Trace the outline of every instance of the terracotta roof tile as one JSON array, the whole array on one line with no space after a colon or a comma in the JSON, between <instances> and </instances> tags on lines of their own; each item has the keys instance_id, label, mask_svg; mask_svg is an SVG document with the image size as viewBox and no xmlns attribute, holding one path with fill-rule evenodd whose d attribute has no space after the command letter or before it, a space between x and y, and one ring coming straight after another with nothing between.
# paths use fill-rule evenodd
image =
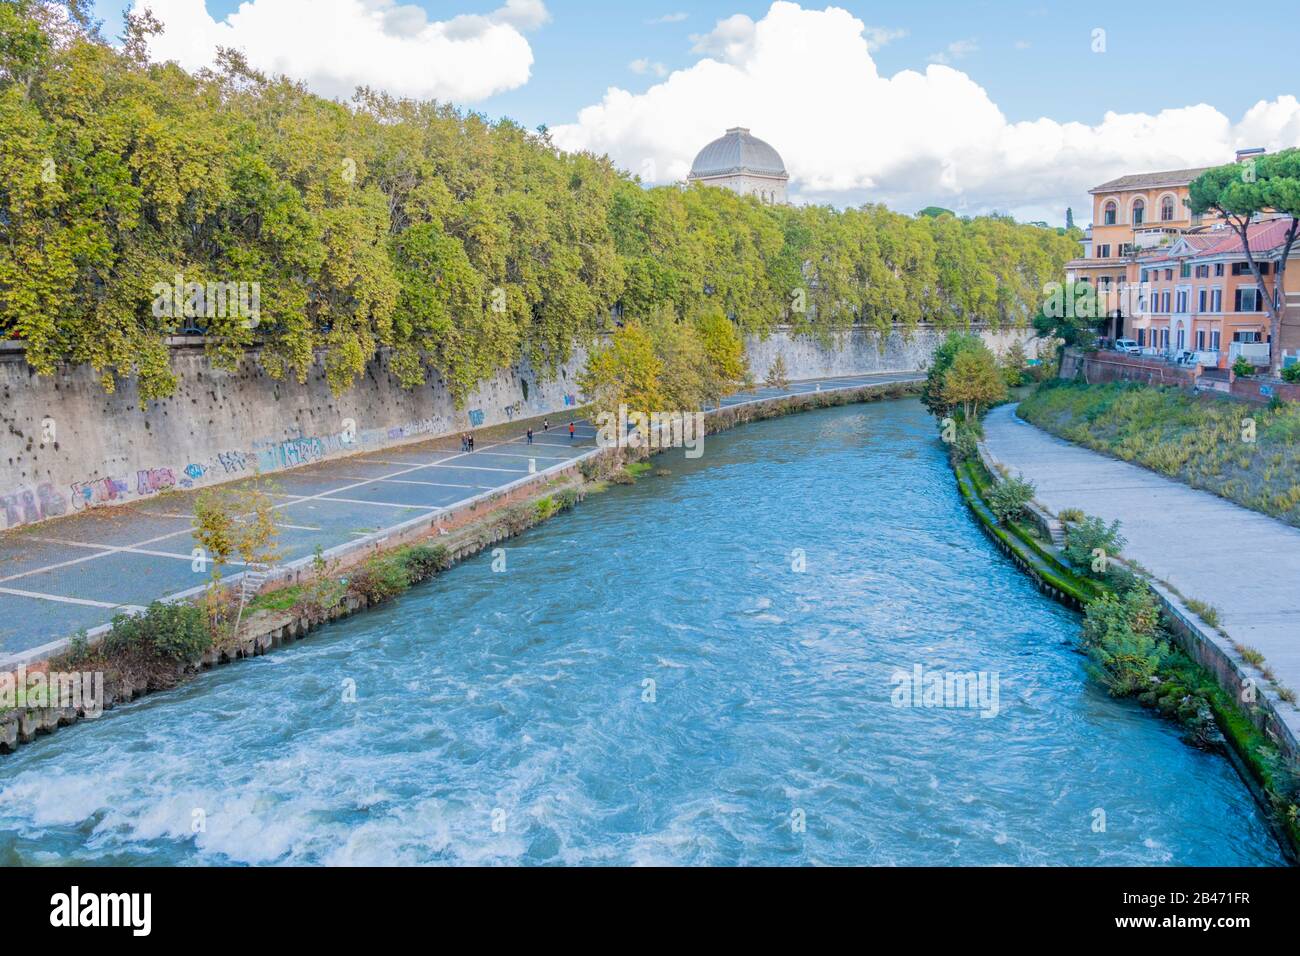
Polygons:
<instances>
[{"instance_id":1,"label":"terracotta roof tile","mask_svg":"<svg viewBox=\"0 0 1300 956\"><path fill-rule=\"evenodd\" d=\"M1090 193L1096 193L1155 187L1169 185L1187 185L1212 166L1127 175L1111 180L1093 188Z\"/></svg>"}]
</instances>

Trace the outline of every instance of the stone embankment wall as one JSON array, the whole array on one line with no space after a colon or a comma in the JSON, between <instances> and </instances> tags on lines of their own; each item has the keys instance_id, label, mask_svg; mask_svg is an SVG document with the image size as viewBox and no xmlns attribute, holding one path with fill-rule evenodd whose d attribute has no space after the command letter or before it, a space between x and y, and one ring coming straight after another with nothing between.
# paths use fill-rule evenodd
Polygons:
<instances>
[{"instance_id":1,"label":"stone embankment wall","mask_svg":"<svg viewBox=\"0 0 1300 956\"><path fill-rule=\"evenodd\" d=\"M170 359L179 384L175 395L141 406L134 381L121 382L115 393L107 395L89 367L66 368L47 378L32 374L19 343L0 343L0 530L101 506L137 500L173 488L190 489L435 436L547 414L562 415L581 401L576 379L587 357L580 348L550 381L523 361L481 384L458 410L444 384L436 379L411 390L400 388L381 353L358 383L337 398L331 393L319 360L305 384L271 379L251 351L236 371L216 370L204 355L201 340L183 339L174 342ZM823 344L782 331L747 343L750 368L762 381L777 354L783 355L789 380L922 369L944 335L924 326L909 335L854 328ZM1026 332L982 332L998 353L1027 337Z\"/></svg>"}]
</instances>

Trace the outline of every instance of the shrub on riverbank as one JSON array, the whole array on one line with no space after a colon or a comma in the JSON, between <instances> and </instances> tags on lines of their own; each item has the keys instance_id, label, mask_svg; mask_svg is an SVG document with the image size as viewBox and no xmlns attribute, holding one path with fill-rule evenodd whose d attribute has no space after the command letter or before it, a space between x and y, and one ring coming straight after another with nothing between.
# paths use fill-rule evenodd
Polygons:
<instances>
[{"instance_id":1,"label":"shrub on riverbank","mask_svg":"<svg viewBox=\"0 0 1300 956\"><path fill-rule=\"evenodd\" d=\"M1097 578L1105 578L1110 569L1110 559L1118 557L1127 541L1120 532L1120 523L1117 519L1108 525L1098 516L1086 516L1074 523L1066 526L1066 539L1063 552L1068 561L1079 571Z\"/></svg>"},{"instance_id":2,"label":"shrub on riverbank","mask_svg":"<svg viewBox=\"0 0 1300 956\"><path fill-rule=\"evenodd\" d=\"M996 517L1003 525L1024 515L1027 505L1032 501L1035 491L1035 485L1021 476L1003 478L995 482L986 495L986 501Z\"/></svg>"},{"instance_id":3,"label":"shrub on riverbank","mask_svg":"<svg viewBox=\"0 0 1300 956\"><path fill-rule=\"evenodd\" d=\"M1170 647L1160 625L1160 615L1154 596L1146 586L1139 584L1121 596L1108 591L1087 605L1083 625L1083 641L1091 663L1091 672L1116 696L1129 696L1148 689L1153 678L1170 653Z\"/></svg>"},{"instance_id":4,"label":"shrub on riverbank","mask_svg":"<svg viewBox=\"0 0 1300 956\"><path fill-rule=\"evenodd\" d=\"M185 602L167 603L156 601L148 606L142 615L118 615L112 620L110 629L103 641L103 649L106 654L138 657L143 660L176 663L197 662L213 641L203 611L197 606Z\"/></svg>"},{"instance_id":5,"label":"shrub on riverbank","mask_svg":"<svg viewBox=\"0 0 1300 956\"><path fill-rule=\"evenodd\" d=\"M1125 460L1300 527L1300 403L1280 403L1274 407L1259 407L1216 396L1195 395L1176 388L1117 383L1092 385L1058 380L1041 385L1020 403L1018 414L1024 419L1060 437Z\"/></svg>"}]
</instances>

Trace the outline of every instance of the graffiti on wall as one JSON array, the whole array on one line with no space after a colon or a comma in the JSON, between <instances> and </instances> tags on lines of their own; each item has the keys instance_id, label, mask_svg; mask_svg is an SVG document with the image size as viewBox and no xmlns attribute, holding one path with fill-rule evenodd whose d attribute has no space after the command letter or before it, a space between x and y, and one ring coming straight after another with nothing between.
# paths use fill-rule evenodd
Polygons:
<instances>
[{"instance_id":1,"label":"graffiti on wall","mask_svg":"<svg viewBox=\"0 0 1300 956\"><path fill-rule=\"evenodd\" d=\"M168 467L158 467L138 470L136 478L136 495L145 496L174 487L177 483L174 471Z\"/></svg>"},{"instance_id":2,"label":"graffiti on wall","mask_svg":"<svg viewBox=\"0 0 1300 956\"><path fill-rule=\"evenodd\" d=\"M129 492L129 484L125 478L106 477L83 482L74 482L71 486L71 496L74 509L88 507L125 498Z\"/></svg>"},{"instance_id":3,"label":"graffiti on wall","mask_svg":"<svg viewBox=\"0 0 1300 956\"><path fill-rule=\"evenodd\" d=\"M62 515L67 509L67 500L48 481L34 488L22 487L0 496L0 507L3 511L7 528Z\"/></svg>"},{"instance_id":4,"label":"graffiti on wall","mask_svg":"<svg viewBox=\"0 0 1300 956\"><path fill-rule=\"evenodd\" d=\"M0 495L0 514L4 515L2 527L13 527L79 510L157 494L173 489L187 490L247 474L266 473L319 461L333 454L346 453L445 430L449 423L433 417L358 431L354 421L337 434L256 440L247 450L231 449L218 451L180 465L154 465L123 474L91 477L71 483L66 497L49 482L33 488L24 486ZM477 428L485 423L484 409L472 409L468 413L471 424ZM524 410L522 401L504 408L506 419L512 419ZM573 395L564 398L564 405L575 405Z\"/></svg>"}]
</instances>

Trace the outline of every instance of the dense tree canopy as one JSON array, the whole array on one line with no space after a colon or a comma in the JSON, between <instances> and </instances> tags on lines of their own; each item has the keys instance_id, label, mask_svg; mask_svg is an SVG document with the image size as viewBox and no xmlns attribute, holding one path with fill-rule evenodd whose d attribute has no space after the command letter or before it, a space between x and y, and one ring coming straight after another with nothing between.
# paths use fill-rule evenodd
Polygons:
<instances>
[{"instance_id":1,"label":"dense tree canopy","mask_svg":"<svg viewBox=\"0 0 1300 956\"><path fill-rule=\"evenodd\" d=\"M137 375L144 398L166 395L174 388L164 340L187 320L156 308L158 283L256 283L260 291L257 322L220 314L200 317L214 361L230 366L255 342L269 374L305 380L319 350L336 391L357 380L380 347L392 350L391 368L410 387L435 374L461 399L482 379L526 354L542 369L553 369L599 330L634 322L652 343L697 341L714 350L706 367L673 369L669 379L691 392L697 372L709 383L736 378L734 337L718 331L723 319L740 332L765 332L781 322L819 338L856 321L877 327L1025 323L1034 313L1043 287L1077 251L1076 239L1001 218L906 217L876 205L838 211L823 206L771 206L715 188L643 187L604 157L562 152L546 136L437 103L404 101L361 89L349 106L315 96L287 78L263 76L227 50L216 68L191 75L172 64L148 64L143 52L151 18L131 16L123 48L108 46L77 20L35 0L0 3L0 337L24 339L32 368L47 375L61 362L90 363L110 391L120 377ZM689 326L675 334L664 322Z\"/></svg>"}]
</instances>

